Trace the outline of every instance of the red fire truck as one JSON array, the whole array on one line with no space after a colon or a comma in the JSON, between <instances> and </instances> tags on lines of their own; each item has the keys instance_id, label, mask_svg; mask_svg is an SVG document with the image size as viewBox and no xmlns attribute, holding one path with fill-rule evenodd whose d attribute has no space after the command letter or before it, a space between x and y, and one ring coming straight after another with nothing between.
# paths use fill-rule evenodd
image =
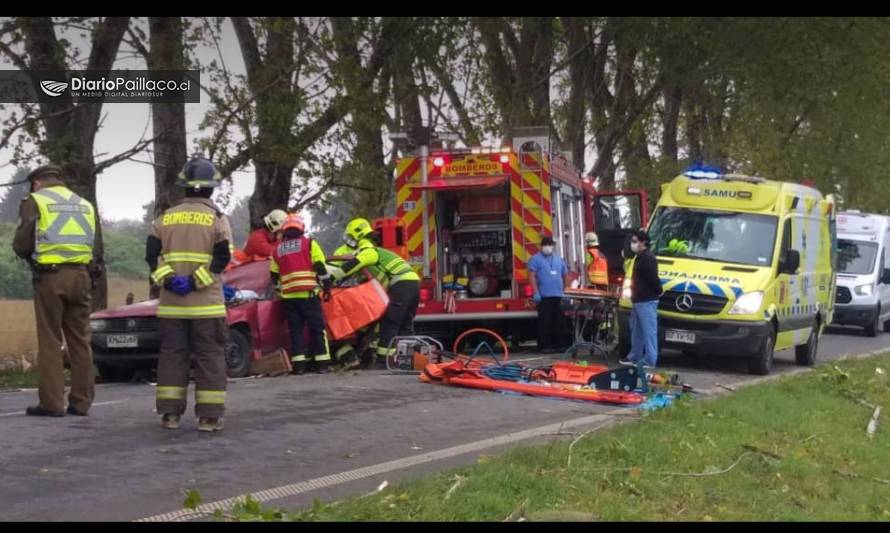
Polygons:
<instances>
[{"instance_id":1,"label":"red fire truck","mask_svg":"<svg viewBox=\"0 0 890 533\"><path fill-rule=\"evenodd\" d=\"M546 128L529 128L517 133L508 147L453 149L431 140L397 162L395 176L397 219L381 219L374 222L383 235L383 245L408 259L422 277L421 301L416 319L416 330L445 340L470 327L487 327L499 332L516 344L535 337L535 310L526 262L539 251L542 237L551 235L574 277L583 284L586 257L584 232L596 231L609 264L611 282L619 287L623 279L622 251L630 231L647 225L648 209L645 191L596 191L590 178L584 178L564 155L550 150L550 135Z\"/></svg>"}]
</instances>

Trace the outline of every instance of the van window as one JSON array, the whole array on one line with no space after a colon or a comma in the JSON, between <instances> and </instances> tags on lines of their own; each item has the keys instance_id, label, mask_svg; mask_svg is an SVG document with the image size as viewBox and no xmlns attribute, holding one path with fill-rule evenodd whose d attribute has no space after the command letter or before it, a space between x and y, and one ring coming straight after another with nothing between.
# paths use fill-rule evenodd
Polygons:
<instances>
[{"instance_id":1,"label":"van window","mask_svg":"<svg viewBox=\"0 0 890 533\"><path fill-rule=\"evenodd\" d=\"M596 196L594 203L595 228L597 232L613 230L634 230L642 227L641 216L642 212L640 195L636 194L630 195L610 195Z\"/></svg>"},{"instance_id":2,"label":"van window","mask_svg":"<svg viewBox=\"0 0 890 533\"><path fill-rule=\"evenodd\" d=\"M791 242L792 232L792 221L789 217L784 223L783 234L782 238L781 251L783 252L792 248Z\"/></svg>"},{"instance_id":3,"label":"van window","mask_svg":"<svg viewBox=\"0 0 890 533\"><path fill-rule=\"evenodd\" d=\"M842 273L862 275L871 273L874 269L878 246L876 243L871 242L843 239L838 239L838 271Z\"/></svg>"}]
</instances>

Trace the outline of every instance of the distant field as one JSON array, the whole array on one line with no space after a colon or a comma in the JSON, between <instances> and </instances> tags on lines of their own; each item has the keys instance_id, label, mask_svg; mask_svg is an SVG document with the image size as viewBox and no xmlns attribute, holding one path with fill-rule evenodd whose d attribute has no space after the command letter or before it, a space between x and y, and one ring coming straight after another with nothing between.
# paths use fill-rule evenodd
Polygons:
<instances>
[{"instance_id":1,"label":"distant field","mask_svg":"<svg viewBox=\"0 0 890 533\"><path fill-rule=\"evenodd\" d=\"M35 333L34 309L32 300L12 300L0 299L0 358L36 352L37 348L37 339ZM148 293L148 286L146 280L135 280L119 278L109 278L108 303L109 307L116 307L125 303L127 293L132 292L136 302L147 299Z\"/></svg>"}]
</instances>

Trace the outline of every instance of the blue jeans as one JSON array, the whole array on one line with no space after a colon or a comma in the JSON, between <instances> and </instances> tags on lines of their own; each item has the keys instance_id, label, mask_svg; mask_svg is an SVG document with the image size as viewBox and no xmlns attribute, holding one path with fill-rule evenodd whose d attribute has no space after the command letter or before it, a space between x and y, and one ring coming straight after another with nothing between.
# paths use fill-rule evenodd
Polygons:
<instances>
[{"instance_id":1,"label":"blue jeans","mask_svg":"<svg viewBox=\"0 0 890 533\"><path fill-rule=\"evenodd\" d=\"M630 318L631 340L631 349L628 359L636 363L642 360L648 365L654 367L658 358L658 346L657 311L658 299L644 302L633 302Z\"/></svg>"}]
</instances>

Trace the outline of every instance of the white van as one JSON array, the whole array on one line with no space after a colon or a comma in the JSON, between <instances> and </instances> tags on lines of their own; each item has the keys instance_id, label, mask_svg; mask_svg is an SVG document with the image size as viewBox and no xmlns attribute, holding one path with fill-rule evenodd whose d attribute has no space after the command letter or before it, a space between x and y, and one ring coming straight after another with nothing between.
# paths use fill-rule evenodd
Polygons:
<instances>
[{"instance_id":1,"label":"white van","mask_svg":"<svg viewBox=\"0 0 890 533\"><path fill-rule=\"evenodd\" d=\"M836 303L833 324L863 327L867 336L875 337L880 329L890 333L890 254L890 219L884 216L851 210L840 213L837 220L837 280Z\"/></svg>"}]
</instances>

